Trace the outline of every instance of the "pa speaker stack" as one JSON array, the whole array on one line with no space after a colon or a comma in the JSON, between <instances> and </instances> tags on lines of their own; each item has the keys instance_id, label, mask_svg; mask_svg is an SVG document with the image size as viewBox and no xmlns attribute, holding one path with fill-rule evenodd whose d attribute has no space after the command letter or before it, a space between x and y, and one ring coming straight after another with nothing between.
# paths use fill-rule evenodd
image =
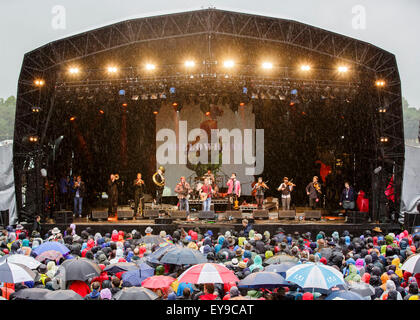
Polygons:
<instances>
[{"instance_id":1,"label":"pa speaker stack","mask_svg":"<svg viewBox=\"0 0 420 320\"><path fill-rule=\"evenodd\" d=\"M125 219L123 220L131 219L129 220L133 219L134 213L130 206L122 206L117 208L117 219L120 220Z\"/></svg>"},{"instance_id":2,"label":"pa speaker stack","mask_svg":"<svg viewBox=\"0 0 420 320\"><path fill-rule=\"evenodd\" d=\"M216 219L216 215L214 211L200 211L198 217L200 219L214 220Z\"/></svg>"},{"instance_id":3,"label":"pa speaker stack","mask_svg":"<svg viewBox=\"0 0 420 320\"><path fill-rule=\"evenodd\" d=\"M92 220L107 220L108 218L108 213L107 209L104 209L100 210L92 210L91 217Z\"/></svg>"},{"instance_id":4,"label":"pa speaker stack","mask_svg":"<svg viewBox=\"0 0 420 320\"><path fill-rule=\"evenodd\" d=\"M70 211L54 211L53 217L56 224L69 224L73 222L73 213Z\"/></svg>"}]
</instances>

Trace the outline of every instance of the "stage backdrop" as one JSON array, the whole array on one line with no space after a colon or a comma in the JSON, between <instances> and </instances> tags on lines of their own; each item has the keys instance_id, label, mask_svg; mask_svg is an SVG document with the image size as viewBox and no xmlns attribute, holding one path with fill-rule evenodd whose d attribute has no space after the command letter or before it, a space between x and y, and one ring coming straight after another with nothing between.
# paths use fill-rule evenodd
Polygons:
<instances>
[{"instance_id":1,"label":"stage backdrop","mask_svg":"<svg viewBox=\"0 0 420 320\"><path fill-rule=\"evenodd\" d=\"M405 163L402 192L401 212L413 214L418 213L416 208L418 203L420 203L420 146L410 146L406 144L405 147Z\"/></svg>"},{"instance_id":2,"label":"stage backdrop","mask_svg":"<svg viewBox=\"0 0 420 320\"><path fill-rule=\"evenodd\" d=\"M13 169L13 144L12 140L7 140L0 142L0 211L4 211L9 210L9 225L13 225L17 223L16 201L15 194L14 174Z\"/></svg>"},{"instance_id":3,"label":"stage backdrop","mask_svg":"<svg viewBox=\"0 0 420 320\"><path fill-rule=\"evenodd\" d=\"M222 106L210 105L210 116L204 113L200 105L190 104L184 105L180 112L176 112L171 104L162 106L156 118L156 150L157 168L161 165L165 167L166 184L163 196L175 196L174 189L181 176L185 176L189 183L194 183L194 178L202 174L207 167L205 164L196 165L181 155L180 150L188 150L192 154L197 150L201 150L200 156L208 156L208 162L211 163L210 149L217 150L220 158L219 164L210 164L217 179L218 187L224 187L232 172L235 172L242 185L242 195L251 195L251 184L254 180L254 175L246 175L246 168L254 168L244 153L255 155L255 118L251 105L240 107L238 111L234 112L227 105ZM221 147L227 153L228 147L221 141L211 137L211 129L226 129L231 133L235 133L240 139L230 138L230 153L230 163L222 163ZM252 134L252 143L246 143L250 140L245 139L245 131ZM242 158L233 158L240 153ZM168 161L165 157L171 158L170 163ZM188 141L184 146L182 141ZM208 143L204 143L207 137ZM201 136L205 132L205 137Z\"/></svg>"}]
</instances>

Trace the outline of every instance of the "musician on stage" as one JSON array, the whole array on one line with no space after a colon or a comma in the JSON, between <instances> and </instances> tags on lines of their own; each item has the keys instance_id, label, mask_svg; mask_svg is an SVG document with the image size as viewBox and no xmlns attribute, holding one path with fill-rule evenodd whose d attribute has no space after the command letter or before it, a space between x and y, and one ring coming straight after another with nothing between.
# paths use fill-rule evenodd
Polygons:
<instances>
[{"instance_id":1,"label":"musician on stage","mask_svg":"<svg viewBox=\"0 0 420 320\"><path fill-rule=\"evenodd\" d=\"M204 180L204 184L201 188L199 194L200 192L200 198L203 202L202 211L210 211L211 201L213 190L210 179L205 178L207 179Z\"/></svg>"},{"instance_id":2,"label":"musician on stage","mask_svg":"<svg viewBox=\"0 0 420 320\"><path fill-rule=\"evenodd\" d=\"M179 203L179 210L184 210L189 213L189 194L193 191L190 186L189 183L186 182L185 177L181 176L180 181L176 186L174 190L178 195Z\"/></svg>"},{"instance_id":3,"label":"musician on stage","mask_svg":"<svg viewBox=\"0 0 420 320\"><path fill-rule=\"evenodd\" d=\"M138 213L139 206L140 204L140 217L142 217L144 212L144 200L145 184L143 180L142 181L142 177L141 173L137 173L137 178L133 181L134 191L134 202L135 200L134 216L136 217Z\"/></svg>"},{"instance_id":4,"label":"musician on stage","mask_svg":"<svg viewBox=\"0 0 420 320\"><path fill-rule=\"evenodd\" d=\"M152 178L156 186L156 195L155 204L157 205L161 205L162 203L162 197L164 189L165 184L165 180L164 173L165 170L163 166L160 166L157 171L153 176L153 178Z\"/></svg>"},{"instance_id":5,"label":"musician on stage","mask_svg":"<svg viewBox=\"0 0 420 320\"><path fill-rule=\"evenodd\" d=\"M268 190L269 188L263 181L262 177L258 177L258 182L253 186L253 190L257 190L256 191L255 197L257 202L257 207L258 209L262 209L263 208L264 194L267 188Z\"/></svg>"},{"instance_id":6,"label":"musician on stage","mask_svg":"<svg viewBox=\"0 0 420 320\"><path fill-rule=\"evenodd\" d=\"M318 177L316 176L314 176L312 182L308 184L306 188L306 192L309 197L309 206L312 207L313 210L315 210L318 202L319 202L319 196L321 193L321 186L318 182Z\"/></svg>"},{"instance_id":7,"label":"musician on stage","mask_svg":"<svg viewBox=\"0 0 420 320\"><path fill-rule=\"evenodd\" d=\"M241 186L240 181L236 179L236 173L232 173L231 177L228 181L227 183L228 189L229 202L228 207L229 211L231 209L231 205L234 201L238 201L239 198L241 194Z\"/></svg>"},{"instance_id":8,"label":"musician on stage","mask_svg":"<svg viewBox=\"0 0 420 320\"><path fill-rule=\"evenodd\" d=\"M83 200L85 193L85 183L82 181L81 176L78 176L76 182L75 182L73 187L75 191L74 196L74 215L80 217L82 216L82 206Z\"/></svg>"},{"instance_id":9,"label":"musician on stage","mask_svg":"<svg viewBox=\"0 0 420 320\"><path fill-rule=\"evenodd\" d=\"M278 188L277 190L281 192L282 200L282 210L290 210L291 197L291 193L293 190L294 184L290 182L289 181L288 177L284 177L283 182Z\"/></svg>"},{"instance_id":10,"label":"musician on stage","mask_svg":"<svg viewBox=\"0 0 420 320\"><path fill-rule=\"evenodd\" d=\"M109 204L108 213L112 215L116 214L117 210L118 202L118 183L116 179L115 174L111 174L109 179L108 182L108 198Z\"/></svg>"},{"instance_id":11,"label":"musician on stage","mask_svg":"<svg viewBox=\"0 0 420 320\"><path fill-rule=\"evenodd\" d=\"M348 219L347 212L349 210L353 210L355 207L355 194L353 189L350 185L349 182L345 182L345 187L342 192L340 197L340 201L339 205L342 206L345 211L345 221L346 223Z\"/></svg>"}]
</instances>

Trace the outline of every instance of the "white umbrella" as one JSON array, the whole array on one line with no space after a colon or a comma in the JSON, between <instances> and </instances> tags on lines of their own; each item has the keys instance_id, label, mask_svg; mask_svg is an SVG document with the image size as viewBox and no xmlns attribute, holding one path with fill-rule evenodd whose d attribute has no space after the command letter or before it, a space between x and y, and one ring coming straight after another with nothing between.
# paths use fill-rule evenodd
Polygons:
<instances>
[{"instance_id":1,"label":"white umbrella","mask_svg":"<svg viewBox=\"0 0 420 320\"><path fill-rule=\"evenodd\" d=\"M34 281L36 274L26 266L19 264L12 263L7 261L0 264L0 282L11 283L17 283L29 281Z\"/></svg>"},{"instance_id":2,"label":"white umbrella","mask_svg":"<svg viewBox=\"0 0 420 320\"><path fill-rule=\"evenodd\" d=\"M411 255L403 264L401 268L401 269L409 272L413 274L420 273L420 254L414 254L416 255Z\"/></svg>"},{"instance_id":3,"label":"white umbrella","mask_svg":"<svg viewBox=\"0 0 420 320\"><path fill-rule=\"evenodd\" d=\"M9 262L20 264L25 266L29 268L30 269L34 269L38 268L41 263L34 258L33 257L21 254L13 254L11 255L7 255L3 257L0 259L0 263L7 260Z\"/></svg>"}]
</instances>

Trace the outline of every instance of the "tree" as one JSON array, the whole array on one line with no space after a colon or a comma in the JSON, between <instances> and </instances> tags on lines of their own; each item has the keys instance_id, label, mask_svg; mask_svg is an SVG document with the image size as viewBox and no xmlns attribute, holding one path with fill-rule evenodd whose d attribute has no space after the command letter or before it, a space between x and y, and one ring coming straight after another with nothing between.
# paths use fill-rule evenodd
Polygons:
<instances>
[{"instance_id":1,"label":"tree","mask_svg":"<svg viewBox=\"0 0 420 320\"><path fill-rule=\"evenodd\" d=\"M10 96L9 98L5 100L2 98L0 98L0 140L13 139L14 131L15 114L16 108L16 99L14 96Z\"/></svg>"},{"instance_id":2,"label":"tree","mask_svg":"<svg viewBox=\"0 0 420 320\"><path fill-rule=\"evenodd\" d=\"M403 99L403 111L404 127L404 131L405 139L418 139L419 134L420 118L420 110L417 109L413 107L409 107L409 105L408 101L404 98Z\"/></svg>"}]
</instances>

